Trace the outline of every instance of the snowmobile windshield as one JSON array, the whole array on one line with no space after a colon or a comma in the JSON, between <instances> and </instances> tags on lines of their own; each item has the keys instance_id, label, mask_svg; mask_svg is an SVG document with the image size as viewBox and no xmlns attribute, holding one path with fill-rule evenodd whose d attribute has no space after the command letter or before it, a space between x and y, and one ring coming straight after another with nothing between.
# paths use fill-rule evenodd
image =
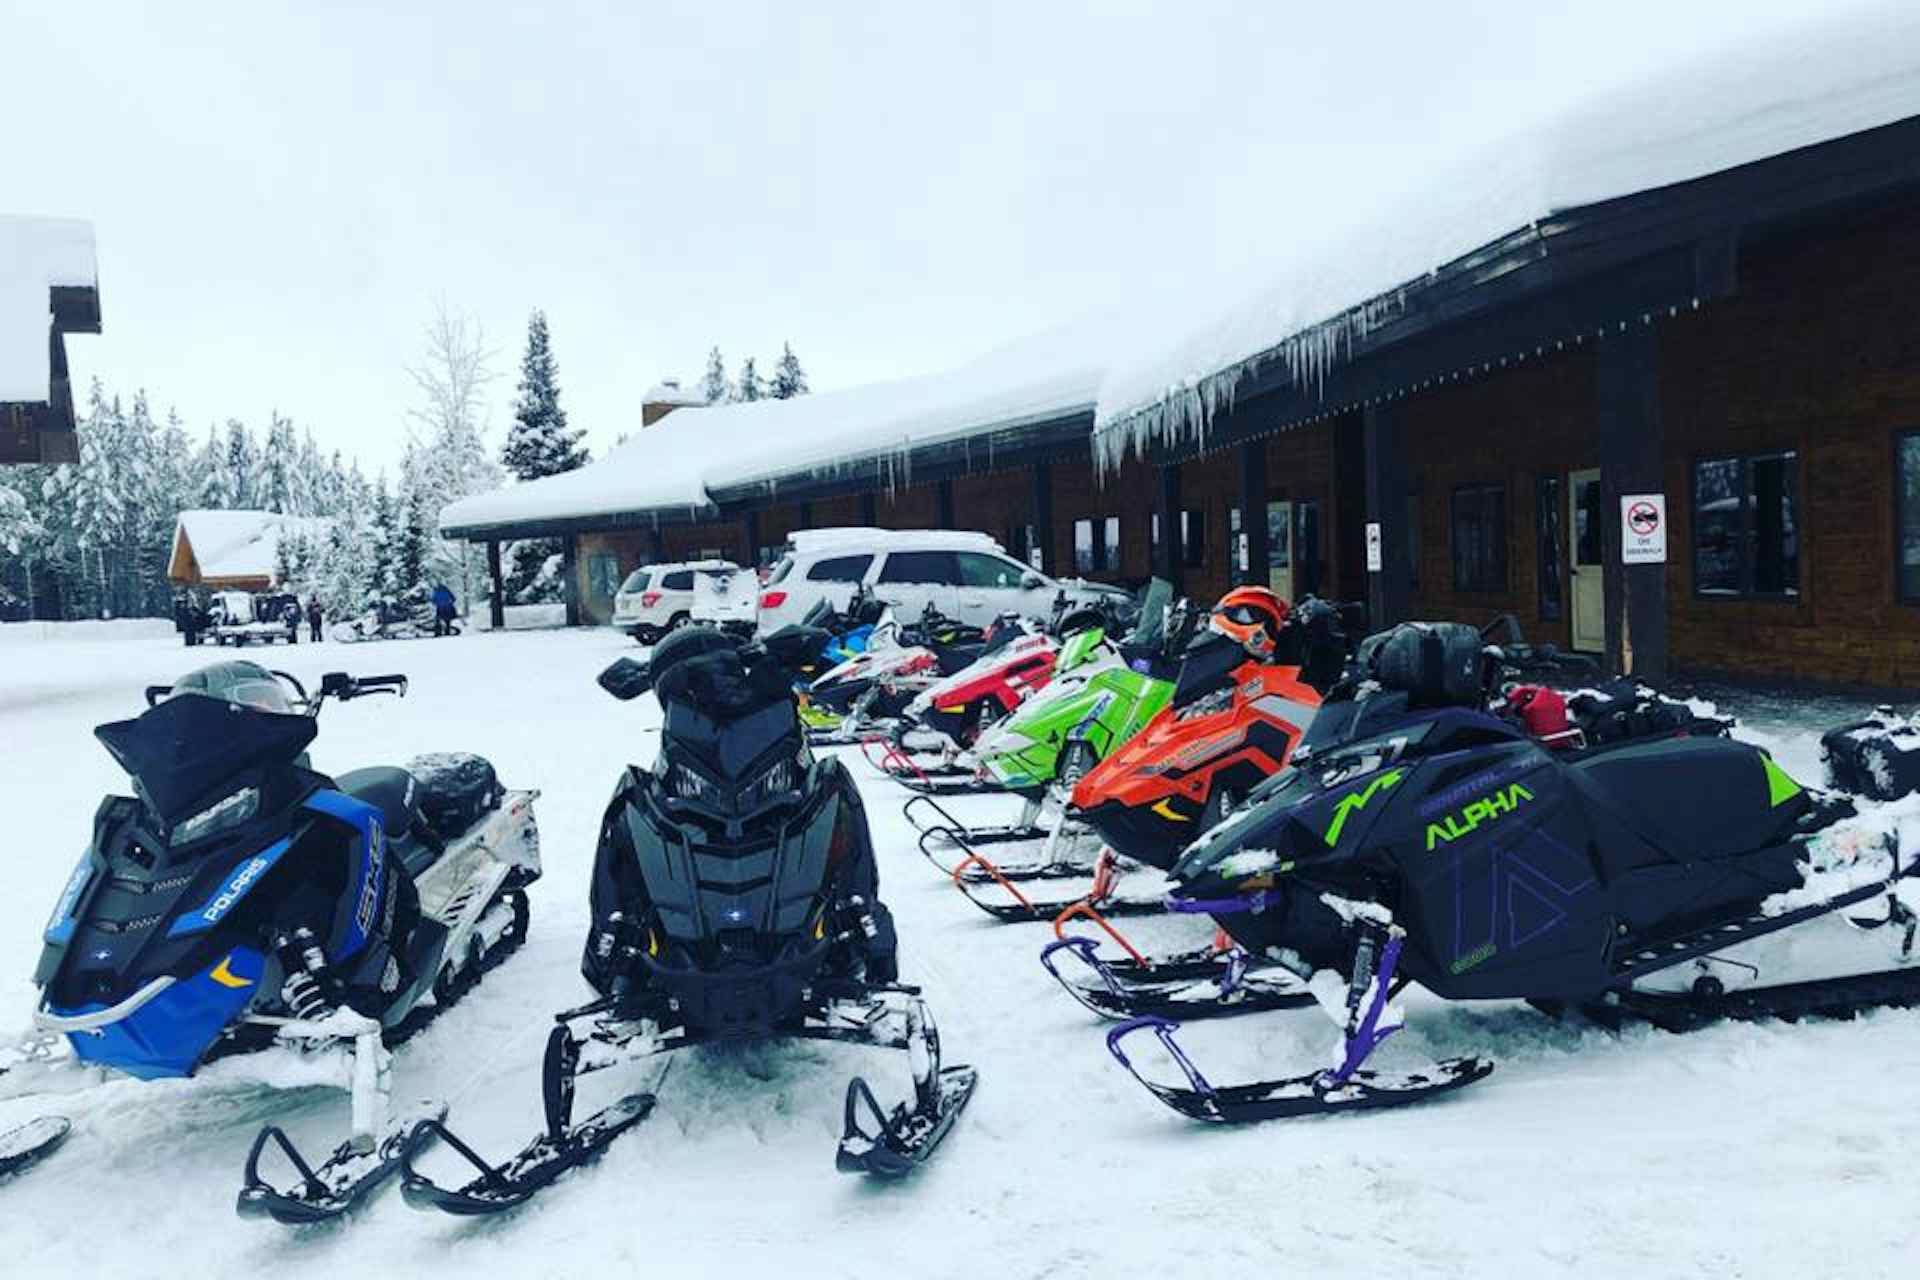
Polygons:
<instances>
[{"instance_id":1,"label":"snowmobile windshield","mask_svg":"<svg viewBox=\"0 0 1920 1280\"><path fill-rule=\"evenodd\" d=\"M203 807L206 800L249 767L292 763L317 735L317 723L309 716L268 711L197 693L169 697L136 719L98 725L94 734L135 781L137 794L168 828Z\"/></svg>"},{"instance_id":2,"label":"snowmobile windshield","mask_svg":"<svg viewBox=\"0 0 1920 1280\"><path fill-rule=\"evenodd\" d=\"M1143 650L1158 648L1164 636L1168 612L1173 598L1173 591L1170 582L1156 578L1149 583L1143 594L1135 626L1126 643L1131 648Z\"/></svg>"},{"instance_id":3,"label":"snowmobile windshield","mask_svg":"<svg viewBox=\"0 0 1920 1280\"><path fill-rule=\"evenodd\" d=\"M1216 691L1232 687L1233 673L1248 660L1248 653L1238 642L1213 632L1202 632L1185 651L1173 696L1173 706L1185 707Z\"/></svg>"},{"instance_id":4,"label":"snowmobile windshield","mask_svg":"<svg viewBox=\"0 0 1920 1280\"><path fill-rule=\"evenodd\" d=\"M1063 674L1088 662L1097 652L1106 639L1103 629L1096 627L1075 633L1063 644L1056 660L1055 674Z\"/></svg>"},{"instance_id":5,"label":"snowmobile windshield","mask_svg":"<svg viewBox=\"0 0 1920 1280\"><path fill-rule=\"evenodd\" d=\"M704 766L729 782L740 780L756 762L781 742L798 735L798 716L791 701L783 699L729 720L719 720L691 702L675 700L667 704L665 735L672 749L689 751Z\"/></svg>"}]
</instances>

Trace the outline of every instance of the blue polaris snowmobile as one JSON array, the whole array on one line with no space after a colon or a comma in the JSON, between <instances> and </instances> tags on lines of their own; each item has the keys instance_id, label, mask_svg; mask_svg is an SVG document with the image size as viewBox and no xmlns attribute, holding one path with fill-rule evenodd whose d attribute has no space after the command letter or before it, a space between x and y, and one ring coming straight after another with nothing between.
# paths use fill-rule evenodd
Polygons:
<instances>
[{"instance_id":1,"label":"blue polaris snowmobile","mask_svg":"<svg viewBox=\"0 0 1920 1280\"><path fill-rule=\"evenodd\" d=\"M623 658L601 675L602 686L623 701L655 689L665 713L660 755L651 769L627 768L601 821L590 898L592 919L581 970L600 998L556 1015L543 1067L544 1130L515 1156L493 1165L435 1121L424 1125L472 1164L477 1175L459 1187L439 1185L409 1158L402 1189L408 1203L460 1215L494 1214L524 1202L565 1172L587 1162L653 1112L653 1092L630 1093L581 1119L574 1116L578 1078L707 1043L790 1039L828 1040L908 1052L914 1097L884 1112L862 1078L848 1082L837 1168L888 1179L905 1175L932 1155L971 1096L978 1076L970 1066L941 1066L940 1040L919 989L898 983L893 920L878 896L878 877L864 807L847 770L833 757L816 757L804 740L791 687L792 669L826 637L806 627L786 627L743 649L709 628L678 631L657 646L647 667Z\"/></svg>"},{"instance_id":2,"label":"blue polaris snowmobile","mask_svg":"<svg viewBox=\"0 0 1920 1280\"><path fill-rule=\"evenodd\" d=\"M132 796L107 796L95 814L93 837L54 907L34 979L42 992L32 1040L0 1064L0 1087L76 1066L96 1066L143 1079L189 1076L216 1059L287 1054L335 1068L352 1101L350 1136L325 1162L311 1166L275 1126L261 1130L247 1159L239 1211L296 1223L332 1218L352 1207L394 1170L423 1112L389 1116L389 1050L451 1004L525 939L530 915L525 889L541 873L531 791L506 791L481 757L453 753L328 777L310 769L306 755L323 703L406 691L406 677L326 675L312 698L293 676L231 660L146 691L150 709L137 718L101 725L94 733L132 778ZM299 1178L284 1190L265 1181L260 1162L271 1145L288 1159ZM57 1143L66 1128L51 1119L36 1131Z\"/></svg>"}]
</instances>

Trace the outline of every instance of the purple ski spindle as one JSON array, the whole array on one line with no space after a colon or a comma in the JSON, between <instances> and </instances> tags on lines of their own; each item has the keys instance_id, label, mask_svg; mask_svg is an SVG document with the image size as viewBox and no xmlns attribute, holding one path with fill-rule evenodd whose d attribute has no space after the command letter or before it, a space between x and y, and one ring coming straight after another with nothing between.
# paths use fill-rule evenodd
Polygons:
<instances>
[{"instance_id":1,"label":"purple ski spindle","mask_svg":"<svg viewBox=\"0 0 1920 1280\"><path fill-rule=\"evenodd\" d=\"M1378 1022L1387 1005L1391 981L1402 945L1402 936L1395 932L1389 939L1383 951L1373 980L1375 991L1366 1013L1345 1041L1344 1059L1339 1067L1322 1075L1320 1082L1322 1088L1330 1088L1345 1084L1380 1044L1398 1029L1396 1025L1378 1031Z\"/></svg>"}]
</instances>

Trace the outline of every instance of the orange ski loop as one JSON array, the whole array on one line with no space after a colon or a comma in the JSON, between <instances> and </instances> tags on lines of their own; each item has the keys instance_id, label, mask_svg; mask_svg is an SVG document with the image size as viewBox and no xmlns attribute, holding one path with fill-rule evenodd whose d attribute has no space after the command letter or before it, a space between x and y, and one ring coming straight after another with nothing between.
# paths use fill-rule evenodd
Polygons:
<instances>
[{"instance_id":1,"label":"orange ski loop","mask_svg":"<svg viewBox=\"0 0 1920 1280\"><path fill-rule=\"evenodd\" d=\"M1095 907L1091 899L1084 899L1068 906L1053 920L1053 928L1057 938L1064 940L1067 936L1066 923L1077 916L1091 921L1107 934L1132 960L1149 969L1153 968L1151 960L1131 944Z\"/></svg>"},{"instance_id":2,"label":"orange ski loop","mask_svg":"<svg viewBox=\"0 0 1920 1280\"><path fill-rule=\"evenodd\" d=\"M900 777L910 773L923 783L928 783L927 775L911 760L910 756L903 754L892 742L877 734L861 739L862 753L875 768L891 777ZM883 753L878 762L874 760L871 749L875 744L883 747Z\"/></svg>"},{"instance_id":3,"label":"orange ski loop","mask_svg":"<svg viewBox=\"0 0 1920 1280\"><path fill-rule=\"evenodd\" d=\"M964 894L968 890L963 878L966 868L971 865L977 865L1010 894L1021 906L1031 909L1033 904L1001 871L994 863L980 854L971 851L952 870L951 875L954 883Z\"/></svg>"}]
</instances>

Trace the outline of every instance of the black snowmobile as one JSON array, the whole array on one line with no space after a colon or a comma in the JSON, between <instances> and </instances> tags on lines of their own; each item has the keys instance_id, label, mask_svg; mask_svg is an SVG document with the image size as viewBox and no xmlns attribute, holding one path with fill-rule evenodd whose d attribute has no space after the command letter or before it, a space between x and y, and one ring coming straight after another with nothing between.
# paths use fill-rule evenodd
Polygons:
<instances>
[{"instance_id":1,"label":"black snowmobile","mask_svg":"<svg viewBox=\"0 0 1920 1280\"><path fill-rule=\"evenodd\" d=\"M1224 1122L1407 1103L1483 1079L1493 1064L1480 1057L1453 1058L1398 1075L1365 1069L1369 1056L1401 1023L1392 997L1412 981L1449 1000L1523 999L1548 1012L1581 1011L1610 1025L1635 1016L1674 1030L1721 1018L1847 1013L1869 1005L1920 1000L1913 897L1915 864L1892 843L1847 826L1852 806L1808 793L1759 748L1715 734L1713 725L1663 721L1653 735L1546 744L1515 721L1486 712L1488 657L1474 628L1416 623L1368 641L1361 676L1329 696L1290 768L1256 789L1244 808L1194 842L1173 869L1172 909L1212 915L1245 951L1292 968L1343 1030L1336 1067L1282 1080L1224 1087L1210 1085L1173 1039L1178 1023L1150 1015L1116 1026L1107 1037L1112 1054L1165 1103L1197 1119ZM1780 942L1819 924L1876 953L1808 974ZM1122 1043L1143 1029L1158 1036L1186 1083L1151 1082L1130 1062Z\"/></svg>"},{"instance_id":2,"label":"black snowmobile","mask_svg":"<svg viewBox=\"0 0 1920 1280\"><path fill-rule=\"evenodd\" d=\"M324 702L406 692L406 677L327 674L312 698L293 676L232 660L147 691L149 709L139 718L102 725L94 733L132 778L134 796L108 796L95 814L93 838L55 906L34 976L43 993L34 1020L38 1035L5 1072L31 1090L35 1074L91 1064L145 1079L191 1075L209 1061L241 1054L293 1054L307 1060L334 1059L352 1100L350 1138L318 1166L307 1164L279 1128L262 1129L248 1157L238 1210L296 1223L338 1216L392 1173L423 1112L388 1117L388 1049L418 1031L523 942L529 924L526 888L541 871L531 791L507 792L480 756L446 754L326 778L306 763ZM300 1176L285 1190L267 1183L259 1166L270 1143L284 1154Z\"/></svg>"},{"instance_id":3,"label":"black snowmobile","mask_svg":"<svg viewBox=\"0 0 1920 1280\"><path fill-rule=\"evenodd\" d=\"M915 1089L913 1100L884 1113L863 1079L848 1083L839 1169L896 1178L928 1158L971 1096L977 1077L971 1066L941 1067L938 1033L917 988L897 983L893 923L881 901L864 808L849 775L836 759L814 756L804 741L791 685L793 670L824 641L823 632L789 626L744 649L708 628L687 628L660 643L647 666L622 658L600 676L601 685L623 701L654 689L666 713L660 751L652 769L628 768L603 818L590 897L593 917L581 968L600 999L557 1015L543 1066L546 1130L504 1164L492 1165L437 1123L424 1125L472 1162L479 1175L457 1190L440 1186L410 1165L402 1187L408 1203L458 1214L490 1214L521 1203L565 1171L588 1161L651 1113L654 1094L633 1093L581 1120L573 1117L577 1077L707 1042L793 1038L831 1040L909 1051Z\"/></svg>"}]
</instances>

